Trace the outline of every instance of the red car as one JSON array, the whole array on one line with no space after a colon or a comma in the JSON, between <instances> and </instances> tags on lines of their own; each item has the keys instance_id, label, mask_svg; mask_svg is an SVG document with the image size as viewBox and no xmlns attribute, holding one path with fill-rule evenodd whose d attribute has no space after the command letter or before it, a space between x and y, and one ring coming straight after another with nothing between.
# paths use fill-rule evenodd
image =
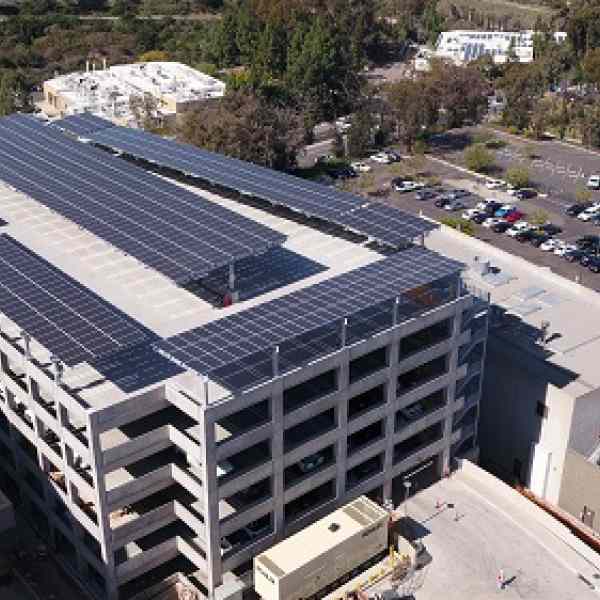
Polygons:
<instances>
[{"instance_id":1,"label":"red car","mask_svg":"<svg viewBox=\"0 0 600 600\"><path fill-rule=\"evenodd\" d=\"M516 210L509 212L504 218L507 222L512 223L514 223L518 221L524 217L525 215L523 212Z\"/></svg>"}]
</instances>

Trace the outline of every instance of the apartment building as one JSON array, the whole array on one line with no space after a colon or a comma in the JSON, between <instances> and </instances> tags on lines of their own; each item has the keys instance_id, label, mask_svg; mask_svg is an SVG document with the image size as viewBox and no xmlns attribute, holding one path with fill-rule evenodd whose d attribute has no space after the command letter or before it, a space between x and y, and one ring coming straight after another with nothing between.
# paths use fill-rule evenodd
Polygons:
<instances>
[{"instance_id":1,"label":"apartment building","mask_svg":"<svg viewBox=\"0 0 600 600\"><path fill-rule=\"evenodd\" d=\"M49 211L35 188L25 192L9 170L0 168L0 216L3 221L0 255L7 290L0 291L0 456L0 483L54 548L56 558L99 599L133 598L174 574L183 574L201 596L220 598L240 597L255 555L363 493L379 501L404 495L404 480L410 479L413 491L442 476L458 456L478 456L477 424L487 336L487 301L465 287L459 264L411 240L393 248L368 235L328 222L228 190L170 182L43 126L17 120L11 126L60 152L62 162L76 156L93 162L94 177L102 177L104 155L114 195L120 191L115 172L123 162L141 187L148 181L167 186L172 203L181 194L230 213L230 226L257 235L259 223L286 239L281 245L249 255L211 275L182 285L131 253L77 223L77 215L67 220L59 206ZM56 317L53 298L78 310ZM51 176L70 186L72 170L57 170ZM25 154L20 158L25 172L36 158Z\"/></svg>"}]
</instances>

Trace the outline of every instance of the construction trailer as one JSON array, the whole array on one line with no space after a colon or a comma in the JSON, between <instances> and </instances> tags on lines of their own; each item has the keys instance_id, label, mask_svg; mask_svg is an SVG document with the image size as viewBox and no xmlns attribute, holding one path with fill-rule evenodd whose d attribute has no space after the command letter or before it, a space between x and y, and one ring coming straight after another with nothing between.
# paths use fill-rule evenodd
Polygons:
<instances>
[{"instance_id":1,"label":"construction trailer","mask_svg":"<svg viewBox=\"0 0 600 600\"><path fill-rule=\"evenodd\" d=\"M254 584L256 592L265 600L297 600L323 596L340 582L353 577L373 560L385 553L388 547L388 533L389 513L365 496L361 496L254 558Z\"/></svg>"}]
</instances>

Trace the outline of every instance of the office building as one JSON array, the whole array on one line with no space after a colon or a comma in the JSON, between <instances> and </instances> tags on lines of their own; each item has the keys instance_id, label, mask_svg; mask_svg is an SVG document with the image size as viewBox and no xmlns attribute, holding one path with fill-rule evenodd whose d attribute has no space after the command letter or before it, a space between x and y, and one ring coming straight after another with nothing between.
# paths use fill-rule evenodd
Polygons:
<instances>
[{"instance_id":1,"label":"office building","mask_svg":"<svg viewBox=\"0 0 600 600\"><path fill-rule=\"evenodd\" d=\"M364 494L379 500L404 494L407 477L415 490L446 473L457 456L477 456L477 420L487 333L487 302L468 290L460 276L464 265L426 248L435 225L387 206L135 130L115 127L83 114L47 126L28 116L17 115L0 120L1 229L0 342L1 369L0 442L2 485L21 497L23 508L55 550L55 556L101 598L131 598L179 572L211 598L238 597L255 556L333 510ZM144 159L189 176L178 183L139 167ZM138 164L123 159L126 153L137 155ZM93 143L80 143L77 131ZM119 157L100 148L119 149Z\"/></svg>"},{"instance_id":2,"label":"office building","mask_svg":"<svg viewBox=\"0 0 600 600\"><path fill-rule=\"evenodd\" d=\"M89 112L122 125L139 126L147 118L160 125L172 125L178 115L201 106L209 99L222 97L225 92L225 84L219 80L181 63L171 62L149 62L107 66L105 60L102 65L88 62L85 71L60 75L43 83L43 99L39 106L50 118Z\"/></svg>"}]
</instances>

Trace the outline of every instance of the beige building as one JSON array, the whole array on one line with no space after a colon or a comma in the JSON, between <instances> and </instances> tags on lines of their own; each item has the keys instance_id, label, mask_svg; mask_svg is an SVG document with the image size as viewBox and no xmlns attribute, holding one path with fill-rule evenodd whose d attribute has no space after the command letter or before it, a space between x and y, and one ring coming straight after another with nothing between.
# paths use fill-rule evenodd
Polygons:
<instances>
[{"instance_id":1,"label":"beige building","mask_svg":"<svg viewBox=\"0 0 600 600\"><path fill-rule=\"evenodd\" d=\"M166 124L173 122L177 115L195 108L210 99L223 97L226 85L217 79L178 62L149 62L107 67L106 62L99 68L88 62L85 71L62 75L46 81L43 86L43 99L39 106L49 117L63 117L68 115L89 112L110 120L120 125L139 126L141 120L147 116Z\"/></svg>"}]
</instances>

